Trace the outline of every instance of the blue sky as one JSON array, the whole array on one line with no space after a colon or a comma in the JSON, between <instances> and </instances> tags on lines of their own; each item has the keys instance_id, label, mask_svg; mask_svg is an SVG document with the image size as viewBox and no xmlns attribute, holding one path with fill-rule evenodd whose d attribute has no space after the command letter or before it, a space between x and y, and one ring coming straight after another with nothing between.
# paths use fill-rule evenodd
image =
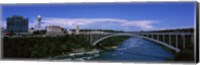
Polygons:
<instances>
[{"instance_id":1,"label":"blue sky","mask_svg":"<svg viewBox=\"0 0 200 65\"><path fill-rule=\"evenodd\" d=\"M14 15L21 15L29 18L29 27L33 27L36 28L37 26L37 16L40 15L42 16L42 27L45 28L45 26L54 25L58 25L62 27L70 29L74 28L78 25L83 29L111 29L116 30L133 31L148 30L169 29L177 28L194 27L195 15L195 2L165 2L161 3L157 2L158 3L89 3L91 4L86 3L82 4L78 3L74 4L30 4L6 5L2 5L2 23L5 28L6 28L6 18L11 16Z\"/></svg>"}]
</instances>

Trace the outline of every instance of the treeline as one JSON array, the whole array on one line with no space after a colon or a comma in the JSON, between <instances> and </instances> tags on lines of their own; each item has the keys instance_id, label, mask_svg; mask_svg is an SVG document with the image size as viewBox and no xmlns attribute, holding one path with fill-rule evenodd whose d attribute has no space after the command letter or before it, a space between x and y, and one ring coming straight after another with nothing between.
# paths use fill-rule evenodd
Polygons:
<instances>
[{"instance_id":1,"label":"treeline","mask_svg":"<svg viewBox=\"0 0 200 65\"><path fill-rule=\"evenodd\" d=\"M161 33L164 32L164 33L171 32L194 32L194 28L180 28L176 29L170 29L162 30L158 30L146 31L138 31L141 32L148 32L146 33L151 32Z\"/></svg>"},{"instance_id":2,"label":"treeline","mask_svg":"<svg viewBox=\"0 0 200 65\"><path fill-rule=\"evenodd\" d=\"M3 58L27 58L43 58L52 57L64 54L67 54L73 52L73 49L85 48L83 49L87 50L91 50L92 48L89 43L89 41L85 40L86 39L82 36L78 35L64 35L66 36L52 37L37 37L21 38L23 37L17 38L6 38L8 37L3 38Z\"/></svg>"}]
</instances>

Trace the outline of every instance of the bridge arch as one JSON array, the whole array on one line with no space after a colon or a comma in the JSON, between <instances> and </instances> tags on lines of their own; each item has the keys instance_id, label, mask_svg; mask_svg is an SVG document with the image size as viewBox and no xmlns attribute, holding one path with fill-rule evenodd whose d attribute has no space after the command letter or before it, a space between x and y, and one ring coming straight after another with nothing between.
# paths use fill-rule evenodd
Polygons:
<instances>
[{"instance_id":1,"label":"bridge arch","mask_svg":"<svg viewBox=\"0 0 200 65\"><path fill-rule=\"evenodd\" d=\"M145 39L156 42L157 43L167 47L177 52L181 51L180 50L180 49L166 43L162 42L161 41L150 38L142 36L136 35L137 34L124 33L117 33L119 34L114 34L106 36L103 37L99 39L92 43L93 46L97 45L99 42L111 37L118 36L133 36Z\"/></svg>"}]
</instances>

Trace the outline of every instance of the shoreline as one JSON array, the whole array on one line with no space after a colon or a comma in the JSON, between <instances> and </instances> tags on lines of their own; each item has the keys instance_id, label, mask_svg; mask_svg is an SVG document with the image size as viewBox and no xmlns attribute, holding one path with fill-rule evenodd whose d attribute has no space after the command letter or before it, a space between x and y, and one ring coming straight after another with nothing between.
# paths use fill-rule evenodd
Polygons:
<instances>
[{"instance_id":1,"label":"shoreline","mask_svg":"<svg viewBox=\"0 0 200 65\"><path fill-rule=\"evenodd\" d=\"M75 53L71 53L57 56L48 58L49 59L55 59L64 57L68 56L72 56L71 57L73 56L77 56L87 54L94 54L99 53L104 51L102 50L92 49L94 50L83 52Z\"/></svg>"},{"instance_id":2,"label":"shoreline","mask_svg":"<svg viewBox=\"0 0 200 65\"><path fill-rule=\"evenodd\" d=\"M70 56L71 57L75 56L79 56L87 54L94 54L101 53L101 52L114 50L118 47L117 46L113 46L111 47L106 47L106 50L94 49L90 51L83 52L75 53L71 53L63 55L61 55L53 57L47 58L50 59L54 59L52 60L59 58Z\"/></svg>"}]
</instances>

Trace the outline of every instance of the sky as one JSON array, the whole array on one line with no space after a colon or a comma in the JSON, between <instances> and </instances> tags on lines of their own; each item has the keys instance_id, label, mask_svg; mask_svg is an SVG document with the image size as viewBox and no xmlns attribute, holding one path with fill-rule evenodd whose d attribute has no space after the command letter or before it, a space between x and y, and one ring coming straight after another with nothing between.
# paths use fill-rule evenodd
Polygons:
<instances>
[{"instance_id":1,"label":"sky","mask_svg":"<svg viewBox=\"0 0 200 65\"><path fill-rule=\"evenodd\" d=\"M170 29L181 28L194 27L195 23L195 13L196 15L195 10L196 6L195 2L150 2L146 3L143 2L139 3L87 3L55 4L7 4L1 5L2 11L2 25L5 29L6 27L6 18L15 15L20 15L24 17L29 19L29 28L33 27L33 28L37 29L37 17L39 14L42 18L42 24L41 24L43 29L47 26L54 25L63 27L67 29L72 29L76 27L76 26L80 26L81 29L110 29L115 30L132 31L151 30Z\"/></svg>"}]
</instances>

